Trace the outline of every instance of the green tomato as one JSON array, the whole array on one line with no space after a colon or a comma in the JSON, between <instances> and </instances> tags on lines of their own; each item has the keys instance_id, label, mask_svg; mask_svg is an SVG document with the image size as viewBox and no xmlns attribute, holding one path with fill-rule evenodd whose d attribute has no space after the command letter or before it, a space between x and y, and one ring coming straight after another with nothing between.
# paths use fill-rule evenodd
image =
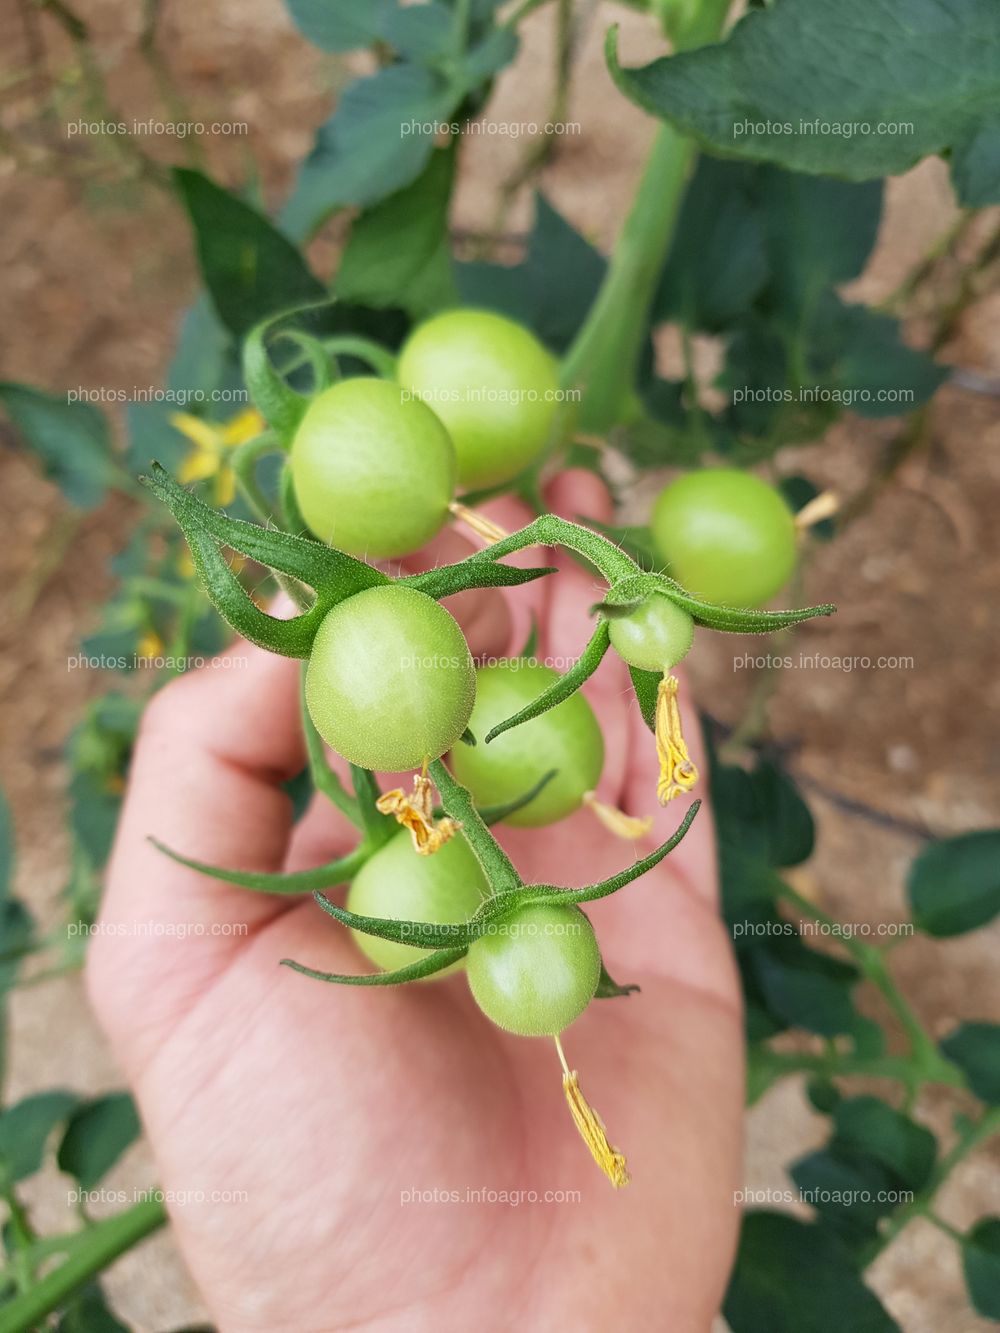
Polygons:
<instances>
[{"instance_id":1,"label":"green tomato","mask_svg":"<svg viewBox=\"0 0 1000 1333\"><path fill-rule=\"evenodd\" d=\"M690 650L693 641L694 621L690 614L663 594L652 593L631 614L609 618L610 642L617 652L629 666L663 673L676 665Z\"/></svg>"},{"instance_id":2,"label":"green tomato","mask_svg":"<svg viewBox=\"0 0 1000 1333\"><path fill-rule=\"evenodd\" d=\"M350 886L345 906L355 914L383 918L389 917L438 925L466 923L489 893L489 885L480 865L464 837L459 833L430 856L417 855L408 832L399 832L364 864ZM387 971L405 967L434 951L352 930L357 945L372 962ZM441 976L461 966L462 961L433 976Z\"/></svg>"},{"instance_id":3,"label":"green tomato","mask_svg":"<svg viewBox=\"0 0 1000 1333\"><path fill-rule=\"evenodd\" d=\"M415 328L405 344L398 360L398 379L405 389L423 400L444 422L457 450L459 483L466 488L488 487L511 479L539 456L548 444L557 410L557 362L529 330L496 313L472 309L456 309L439 314Z\"/></svg>"},{"instance_id":4,"label":"green tomato","mask_svg":"<svg viewBox=\"0 0 1000 1333\"><path fill-rule=\"evenodd\" d=\"M601 961L597 941L589 919L574 905L535 904L522 908L513 917L497 924L494 931L471 944L465 963L471 992L481 1010L498 1026L519 1036L546 1036L558 1034L580 1016L595 994L600 974Z\"/></svg>"},{"instance_id":5,"label":"green tomato","mask_svg":"<svg viewBox=\"0 0 1000 1333\"><path fill-rule=\"evenodd\" d=\"M444 524L456 488L455 449L442 423L424 403L406 398L397 383L374 378L352 378L336 383L312 399L294 435L290 465L295 498L304 519L315 536L355 556L378 558L398 557L414 551L431 539Z\"/></svg>"},{"instance_id":6,"label":"green tomato","mask_svg":"<svg viewBox=\"0 0 1000 1333\"><path fill-rule=\"evenodd\" d=\"M666 487L657 498L651 522L655 545L678 582L695 596L721 605L755 607L767 601L785 585L796 564L796 533L793 515L779 492L752 474L736 469L707 469L688 473Z\"/></svg>"},{"instance_id":7,"label":"green tomato","mask_svg":"<svg viewBox=\"0 0 1000 1333\"><path fill-rule=\"evenodd\" d=\"M398 584L387 584L356 593L333 607L322 621L314 641L306 675L305 696L312 720L325 742L351 763L370 770L402 772L447 752L466 728L475 699L475 670L464 635L451 614L423 592Z\"/></svg>"},{"instance_id":8,"label":"green tomato","mask_svg":"<svg viewBox=\"0 0 1000 1333\"><path fill-rule=\"evenodd\" d=\"M455 777L470 790L478 805L505 804L520 797L552 769L558 770L536 797L505 819L512 826L535 827L550 824L579 809L584 793L595 788L603 768L604 744L597 718L584 696L578 692L555 708L504 733L487 744L484 739L493 726L522 709L558 678L558 673L548 667L517 659L477 670L476 702L468 724L478 742L475 746L457 745L451 754L451 764Z\"/></svg>"}]
</instances>

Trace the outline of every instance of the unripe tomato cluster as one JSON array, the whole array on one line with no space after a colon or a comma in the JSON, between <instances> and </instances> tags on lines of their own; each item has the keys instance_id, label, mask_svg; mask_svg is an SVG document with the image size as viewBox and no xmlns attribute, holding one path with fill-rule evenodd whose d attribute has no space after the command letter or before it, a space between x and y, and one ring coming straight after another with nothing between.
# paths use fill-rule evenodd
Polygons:
<instances>
[{"instance_id":1,"label":"unripe tomato cluster","mask_svg":"<svg viewBox=\"0 0 1000 1333\"><path fill-rule=\"evenodd\" d=\"M482 311L455 309L419 325L400 352L396 381L365 377L340 381L313 398L291 442L290 469L298 510L317 538L358 557L392 558L411 553L432 538L447 519L456 487L489 487L508 481L540 458L554 441L558 379L553 358L531 333L501 316ZM601 778L605 746L596 716L581 692L487 742L490 731L527 707L560 679L554 669L523 658L476 668L459 624L434 598L400 582L389 581L347 596L326 614L313 641L304 694L315 726L330 747L359 768L394 773L418 768L449 752L450 769L479 807L508 807L506 822L525 828L550 824L576 811ZM728 468L690 473L667 486L655 502L651 534L671 576L697 599L729 606L759 606L786 582L796 562L794 519L778 493L754 476ZM578 1017L596 992L602 964L593 928L577 906L537 902L521 908L470 944L463 965L476 1003L498 1026L522 1036L556 1034ZM448 925L466 924L492 892L481 865L460 832L427 858L415 854L408 835L400 832L372 854L351 883L346 908L357 916ZM645 672L668 673L691 649L695 619L662 585L607 610L609 644L626 663ZM355 931L356 942L371 962L388 972L425 959L432 949Z\"/></svg>"}]
</instances>

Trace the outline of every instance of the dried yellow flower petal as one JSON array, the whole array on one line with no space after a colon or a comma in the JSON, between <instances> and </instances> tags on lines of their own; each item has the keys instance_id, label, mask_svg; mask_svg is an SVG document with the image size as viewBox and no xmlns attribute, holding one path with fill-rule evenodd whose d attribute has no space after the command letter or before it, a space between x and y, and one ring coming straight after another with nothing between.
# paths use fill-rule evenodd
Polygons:
<instances>
[{"instance_id":1,"label":"dried yellow flower petal","mask_svg":"<svg viewBox=\"0 0 1000 1333\"><path fill-rule=\"evenodd\" d=\"M577 1072L569 1070L559 1037L555 1036L555 1043L563 1069L563 1089L570 1112L579 1133L589 1149L594 1160L614 1187L618 1189L627 1186L630 1182L625 1156L610 1144L604 1124L598 1113L587 1101L580 1088Z\"/></svg>"},{"instance_id":2,"label":"dried yellow flower petal","mask_svg":"<svg viewBox=\"0 0 1000 1333\"><path fill-rule=\"evenodd\" d=\"M608 830L617 836L629 840L642 838L652 831L654 821L652 816L639 817L628 815L618 808L599 800L594 792L590 791L583 794L583 803Z\"/></svg>"},{"instance_id":3,"label":"dried yellow flower petal","mask_svg":"<svg viewBox=\"0 0 1000 1333\"><path fill-rule=\"evenodd\" d=\"M655 736L660 768L657 795L661 806L678 796L689 792L698 781L698 771L690 757L682 730L679 706L677 701L678 679L671 675L665 675L658 687L655 717Z\"/></svg>"},{"instance_id":4,"label":"dried yellow flower petal","mask_svg":"<svg viewBox=\"0 0 1000 1333\"><path fill-rule=\"evenodd\" d=\"M448 817L435 821L433 814L433 784L425 774L414 775L413 792L408 795L401 788L388 791L377 799L376 806L380 813L394 816L398 822L409 830L416 852L421 855L431 855L452 838L461 827L460 823Z\"/></svg>"}]
</instances>

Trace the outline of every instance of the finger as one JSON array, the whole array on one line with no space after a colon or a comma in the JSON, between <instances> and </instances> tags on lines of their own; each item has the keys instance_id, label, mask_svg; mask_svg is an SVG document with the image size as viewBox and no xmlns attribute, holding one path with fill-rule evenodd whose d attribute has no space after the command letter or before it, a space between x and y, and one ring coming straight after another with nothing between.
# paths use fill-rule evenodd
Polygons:
<instances>
[{"instance_id":1,"label":"finger","mask_svg":"<svg viewBox=\"0 0 1000 1333\"><path fill-rule=\"evenodd\" d=\"M279 871L283 865L292 819L291 802L280 785L303 767L305 760L299 711L299 664L241 643L205 667L173 681L147 706L134 755L96 934L90 952L90 979L99 1010L107 1018L100 996L110 991L116 1009L142 995L144 1016L151 1023L197 993L243 947L255 930L286 908L286 902L215 880L176 863L149 843L151 835L182 854L207 863L251 871ZM127 1026L128 1012L118 1017Z\"/></svg>"}]
</instances>

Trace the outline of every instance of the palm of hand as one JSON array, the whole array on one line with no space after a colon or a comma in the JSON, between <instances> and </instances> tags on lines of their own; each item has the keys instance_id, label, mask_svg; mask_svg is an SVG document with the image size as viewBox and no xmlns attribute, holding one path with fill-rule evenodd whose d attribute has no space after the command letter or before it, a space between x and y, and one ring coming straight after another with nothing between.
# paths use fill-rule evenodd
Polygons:
<instances>
[{"instance_id":1,"label":"palm of hand","mask_svg":"<svg viewBox=\"0 0 1000 1333\"><path fill-rule=\"evenodd\" d=\"M678 850L643 880L590 910L611 975L642 986L639 996L593 1004L565 1038L568 1059L629 1162L633 1184L615 1195L592 1163L563 1105L559 1065L550 1042L511 1037L493 1028L476 1009L461 975L423 985L381 990L324 987L275 965L284 956L333 972L364 970L346 934L308 901L289 904L204 880L161 857L143 838L148 832L201 859L259 870L321 863L349 845L345 824L319 805L292 831L277 781L300 766L294 665L241 649L251 665L240 673L187 677L157 699L139 750L104 909L105 921L246 923L249 934L143 938L97 937L89 974L94 1000L136 1089L165 1190L179 1193L171 1215L188 1264L221 1330L426 1329L459 1326L605 1329L704 1331L721 1297L735 1232L742 1070L737 993L725 935L715 913L711 833L704 812ZM591 882L629 862L632 852L581 812L546 831L511 831L502 838L526 882ZM651 744L628 702L622 670L608 659L589 692L610 743L601 794L643 814L651 807L655 783ZM586 577L570 566L558 576L559 594L533 592L544 647L566 649L567 626L593 596ZM515 643L522 626L498 625L479 600L470 617ZM670 834L683 811L657 815L657 841Z\"/></svg>"}]
</instances>

